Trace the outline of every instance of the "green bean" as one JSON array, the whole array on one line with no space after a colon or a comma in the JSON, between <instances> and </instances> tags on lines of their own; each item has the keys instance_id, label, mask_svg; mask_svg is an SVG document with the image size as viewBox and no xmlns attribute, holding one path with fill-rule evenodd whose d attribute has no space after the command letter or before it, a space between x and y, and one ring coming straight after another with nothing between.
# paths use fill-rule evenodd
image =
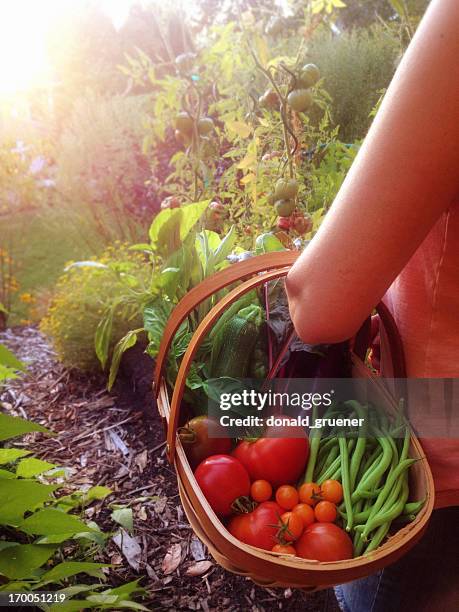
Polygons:
<instances>
[{"instance_id":1,"label":"green bean","mask_svg":"<svg viewBox=\"0 0 459 612\"><path fill-rule=\"evenodd\" d=\"M415 515L421 510L425 503L425 499L415 502L410 502L406 503L403 509L402 514L413 514Z\"/></svg>"},{"instance_id":2,"label":"green bean","mask_svg":"<svg viewBox=\"0 0 459 612\"><path fill-rule=\"evenodd\" d=\"M383 449L382 455L376 466L370 472L370 468L364 476L356 489L352 494L352 501L355 502L360 498L360 490L366 490L370 489L376 485L390 464L392 459L392 449L391 445L385 437L378 436L377 438Z\"/></svg>"},{"instance_id":3,"label":"green bean","mask_svg":"<svg viewBox=\"0 0 459 612\"><path fill-rule=\"evenodd\" d=\"M318 458L320 459L328 455L328 454L331 450L333 447L337 446L338 440L335 438L331 438L325 440L325 442L323 437L321 440L321 444L319 449Z\"/></svg>"},{"instance_id":4,"label":"green bean","mask_svg":"<svg viewBox=\"0 0 459 612\"><path fill-rule=\"evenodd\" d=\"M317 484L322 484L325 480L330 479L335 472L340 466L340 457L338 456L332 462L328 468L317 478Z\"/></svg>"},{"instance_id":5,"label":"green bean","mask_svg":"<svg viewBox=\"0 0 459 612\"><path fill-rule=\"evenodd\" d=\"M343 494L347 517L346 530L350 531L353 524L353 513L351 497L349 466L349 459L347 442L345 437L339 438L341 465Z\"/></svg>"},{"instance_id":6,"label":"green bean","mask_svg":"<svg viewBox=\"0 0 459 612\"><path fill-rule=\"evenodd\" d=\"M316 466L315 474L316 478L329 467L339 454L339 446L333 446L328 454L321 463L321 464Z\"/></svg>"},{"instance_id":7,"label":"green bean","mask_svg":"<svg viewBox=\"0 0 459 612\"><path fill-rule=\"evenodd\" d=\"M372 521L372 517L375 517L383 505L396 483L401 474L409 468L416 460L414 459L406 459L400 463L390 475L386 481L381 492L380 492L376 501L372 508L370 517L367 522L362 535L366 537L371 529ZM402 510L406 500L406 498L403 503Z\"/></svg>"},{"instance_id":8,"label":"green bean","mask_svg":"<svg viewBox=\"0 0 459 612\"><path fill-rule=\"evenodd\" d=\"M397 524L406 524L410 523L414 521L416 517L416 514L402 514L393 521Z\"/></svg>"},{"instance_id":9,"label":"green bean","mask_svg":"<svg viewBox=\"0 0 459 612\"><path fill-rule=\"evenodd\" d=\"M382 453L382 447L378 444L377 446L367 458L364 463L360 468L356 484L358 485L369 469L370 471L370 467L374 468L379 461L380 457Z\"/></svg>"},{"instance_id":10,"label":"green bean","mask_svg":"<svg viewBox=\"0 0 459 612\"><path fill-rule=\"evenodd\" d=\"M362 434L366 433L366 427L364 426L359 428L358 437L354 452L351 459L350 468L350 483L351 491L353 491L362 459L365 451L367 441L366 436ZM351 400L345 402L345 406L351 406L355 410L357 417L365 419L365 412L360 404L357 401Z\"/></svg>"},{"instance_id":11,"label":"green bean","mask_svg":"<svg viewBox=\"0 0 459 612\"><path fill-rule=\"evenodd\" d=\"M365 550L364 554L367 554L372 551L379 547L379 546L388 533L390 526L390 522L386 522L379 527Z\"/></svg>"},{"instance_id":12,"label":"green bean","mask_svg":"<svg viewBox=\"0 0 459 612\"><path fill-rule=\"evenodd\" d=\"M406 479L404 479L403 484L403 489L402 494L398 500L384 511L384 508L379 514L369 521L369 526L370 524L369 531L370 531L382 525L387 522L391 522L401 515L404 506L408 497L409 491L408 485Z\"/></svg>"},{"instance_id":13,"label":"green bean","mask_svg":"<svg viewBox=\"0 0 459 612\"><path fill-rule=\"evenodd\" d=\"M311 482L313 477L314 470L317 458L317 454L319 449L321 436L322 435L321 430L313 429L310 436L310 450L308 462L303 481L304 483ZM317 416L317 407L314 405L312 419L313 417L313 423L315 423Z\"/></svg>"},{"instance_id":14,"label":"green bean","mask_svg":"<svg viewBox=\"0 0 459 612\"><path fill-rule=\"evenodd\" d=\"M355 532L354 539L354 557L357 557L361 555L363 551L365 543L361 535L360 531L356 530Z\"/></svg>"}]
</instances>

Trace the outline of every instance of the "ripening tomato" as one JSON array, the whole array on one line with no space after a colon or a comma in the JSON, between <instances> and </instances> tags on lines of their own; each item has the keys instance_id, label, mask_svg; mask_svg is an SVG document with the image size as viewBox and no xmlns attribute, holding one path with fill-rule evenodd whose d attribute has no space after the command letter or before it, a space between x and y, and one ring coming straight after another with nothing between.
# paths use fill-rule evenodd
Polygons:
<instances>
[{"instance_id":1,"label":"ripening tomato","mask_svg":"<svg viewBox=\"0 0 459 612\"><path fill-rule=\"evenodd\" d=\"M299 503L292 508L292 513L297 514L302 519L304 527L306 527L315 522L315 517L313 507L305 503Z\"/></svg>"},{"instance_id":2,"label":"ripening tomato","mask_svg":"<svg viewBox=\"0 0 459 612\"><path fill-rule=\"evenodd\" d=\"M193 469L206 458L212 455L229 454L231 450L232 444L231 440L225 436L225 430L218 422L204 415L193 418L183 427L179 428L178 434L188 460Z\"/></svg>"},{"instance_id":3,"label":"ripening tomato","mask_svg":"<svg viewBox=\"0 0 459 612\"><path fill-rule=\"evenodd\" d=\"M214 130L215 126L213 120L208 117L204 117L199 119L197 124L198 132L201 135L206 135L210 133Z\"/></svg>"},{"instance_id":4,"label":"ripening tomato","mask_svg":"<svg viewBox=\"0 0 459 612\"><path fill-rule=\"evenodd\" d=\"M281 217L288 217L292 214L295 209L295 204L294 200L287 199L276 200L274 206L277 214Z\"/></svg>"},{"instance_id":5,"label":"ripening tomato","mask_svg":"<svg viewBox=\"0 0 459 612\"><path fill-rule=\"evenodd\" d=\"M276 536L278 532L279 517L282 513L282 510L278 504L270 501L260 503L253 512L238 515L231 518L228 524L228 529L233 536L247 544L271 551L276 542Z\"/></svg>"},{"instance_id":6,"label":"ripening tomato","mask_svg":"<svg viewBox=\"0 0 459 612\"><path fill-rule=\"evenodd\" d=\"M343 489L341 484L338 480L328 479L323 482L320 487L320 495L322 499L333 503L337 504L341 502L343 498Z\"/></svg>"},{"instance_id":7,"label":"ripening tomato","mask_svg":"<svg viewBox=\"0 0 459 612\"><path fill-rule=\"evenodd\" d=\"M295 198L297 194L299 189L299 185L297 179L288 179L280 178L276 183L274 193L275 197L279 200L286 199L286 200Z\"/></svg>"},{"instance_id":8,"label":"ripening tomato","mask_svg":"<svg viewBox=\"0 0 459 612\"><path fill-rule=\"evenodd\" d=\"M195 477L202 491L215 513L221 516L229 516L232 512L232 505L237 498L244 496L248 496L250 492L250 481L248 473L240 461L229 455L220 454L209 457L199 464L195 472Z\"/></svg>"},{"instance_id":9,"label":"ripening tomato","mask_svg":"<svg viewBox=\"0 0 459 612\"><path fill-rule=\"evenodd\" d=\"M329 501L324 500L318 502L314 509L314 513L315 517L318 522L322 522L331 523L335 521L337 516L337 510L335 504Z\"/></svg>"},{"instance_id":10,"label":"ripening tomato","mask_svg":"<svg viewBox=\"0 0 459 612\"><path fill-rule=\"evenodd\" d=\"M314 523L305 529L302 535L297 541L295 545L296 551L298 556L306 559L315 560L326 562L331 561L338 561L352 558L353 554L353 547L352 542L348 534L333 523Z\"/></svg>"},{"instance_id":11,"label":"ripening tomato","mask_svg":"<svg viewBox=\"0 0 459 612\"><path fill-rule=\"evenodd\" d=\"M241 441L232 453L246 468L252 480L266 479L274 488L284 484L296 482L302 473L306 464L309 452L309 444L303 428L269 428L266 433L267 437L260 438L253 442ZM285 433L299 437L272 437L276 435L280 436Z\"/></svg>"},{"instance_id":12,"label":"ripening tomato","mask_svg":"<svg viewBox=\"0 0 459 612\"><path fill-rule=\"evenodd\" d=\"M288 94L287 101L291 108L297 112L303 112L309 109L313 103L313 99L310 89L296 89L292 91Z\"/></svg>"},{"instance_id":13,"label":"ripening tomato","mask_svg":"<svg viewBox=\"0 0 459 612\"><path fill-rule=\"evenodd\" d=\"M253 500L257 502L262 502L267 501L271 498L273 490L271 485L268 481L264 480L257 480L252 483L250 493Z\"/></svg>"},{"instance_id":14,"label":"ripening tomato","mask_svg":"<svg viewBox=\"0 0 459 612\"><path fill-rule=\"evenodd\" d=\"M283 542L288 542L296 540L300 537L303 532L304 528L302 518L292 512L285 512L280 518L281 528L279 534L279 539Z\"/></svg>"},{"instance_id":15,"label":"ripening tomato","mask_svg":"<svg viewBox=\"0 0 459 612\"><path fill-rule=\"evenodd\" d=\"M313 506L319 501L320 490L320 486L315 483L309 482L311 483L305 483L300 486L299 491L299 498L301 502Z\"/></svg>"},{"instance_id":16,"label":"ripening tomato","mask_svg":"<svg viewBox=\"0 0 459 612\"><path fill-rule=\"evenodd\" d=\"M272 551L273 552L281 553L287 555L296 555L296 551L294 547L294 546L286 544L277 544L273 546Z\"/></svg>"},{"instance_id":17,"label":"ripening tomato","mask_svg":"<svg viewBox=\"0 0 459 612\"><path fill-rule=\"evenodd\" d=\"M277 489L275 497L277 502L283 509L290 510L297 504L299 500L298 493L295 487L291 485L283 485Z\"/></svg>"},{"instance_id":18,"label":"ripening tomato","mask_svg":"<svg viewBox=\"0 0 459 612\"><path fill-rule=\"evenodd\" d=\"M175 120L175 125L176 129L183 133L187 134L191 134L193 127L193 120L189 113L185 112L180 112L177 116Z\"/></svg>"}]
</instances>

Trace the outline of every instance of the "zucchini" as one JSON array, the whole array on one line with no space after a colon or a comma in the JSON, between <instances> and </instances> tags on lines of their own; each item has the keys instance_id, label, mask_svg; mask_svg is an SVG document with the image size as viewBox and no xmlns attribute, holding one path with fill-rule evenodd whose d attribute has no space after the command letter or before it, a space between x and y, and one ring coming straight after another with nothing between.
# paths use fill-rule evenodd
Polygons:
<instances>
[{"instance_id":1,"label":"zucchini","mask_svg":"<svg viewBox=\"0 0 459 612\"><path fill-rule=\"evenodd\" d=\"M218 358L215 362L212 371L212 377L222 377L243 378L247 376L252 353L258 338L259 329L259 325L250 318L245 318L238 314L229 320L222 331L223 337L223 341L219 351Z\"/></svg>"}]
</instances>

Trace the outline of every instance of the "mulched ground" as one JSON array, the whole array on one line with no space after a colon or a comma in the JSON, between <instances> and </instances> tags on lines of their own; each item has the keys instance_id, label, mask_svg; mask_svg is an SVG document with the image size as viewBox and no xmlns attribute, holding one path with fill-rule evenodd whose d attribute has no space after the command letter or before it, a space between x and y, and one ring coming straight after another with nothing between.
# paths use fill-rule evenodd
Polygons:
<instances>
[{"instance_id":1,"label":"mulched ground","mask_svg":"<svg viewBox=\"0 0 459 612\"><path fill-rule=\"evenodd\" d=\"M165 458L162 427L153 406L146 405L145 398L136 394L127 381L118 385L117 392L110 394L105 390L105 381L99 376L89 376L66 369L56 361L54 353L38 330L31 326L6 331L0 335L0 341L10 347L28 366L27 375L10 383L0 395L0 407L6 412L39 422L57 433L54 438L32 433L27 440L35 455L71 469L66 488L105 485L114 491L104 502L94 504L86 510L87 517L97 521L101 528L108 531L115 530L109 506L113 504L127 504L133 509L135 524L134 538L129 551L122 551L111 539L102 556L102 560L116 565L109 575L109 582L114 585L141 577L141 584L148 590L148 598L142 602L151 610L195 610L227 612L246 611L259 612L277 610L335 612L339 610L332 590L307 595L300 590L259 588L248 579L230 574L216 565L188 525L179 501L174 472Z\"/></svg>"}]
</instances>

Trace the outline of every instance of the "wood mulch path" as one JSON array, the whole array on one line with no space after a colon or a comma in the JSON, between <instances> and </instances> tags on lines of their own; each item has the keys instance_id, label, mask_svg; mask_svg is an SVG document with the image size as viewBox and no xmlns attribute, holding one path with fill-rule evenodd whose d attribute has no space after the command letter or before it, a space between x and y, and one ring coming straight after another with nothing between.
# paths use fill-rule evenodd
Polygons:
<instances>
[{"instance_id":1,"label":"wood mulch path","mask_svg":"<svg viewBox=\"0 0 459 612\"><path fill-rule=\"evenodd\" d=\"M104 485L112 489L113 495L86 508L86 517L95 520L105 531L114 531L117 527L110 518L112 504L128 505L134 513L134 540L129 550L122 551L111 538L99 558L114 565L108 576L109 583L114 585L139 578L149 596L141 602L153 611L196 610L225 612L286 610L313 612L335 612L339 610L332 591L322 591L312 594L290 589L268 589L257 587L248 579L228 573L217 565L191 530L180 504L174 472L169 465L164 453L163 432L157 413L149 403L149 398L140 396L128 380L120 381L115 392L110 394L105 390L105 382L99 375L92 376L64 368L57 360L46 340L35 327L14 328L0 334L0 340L27 364L27 375L12 381L0 393L0 408L10 414L33 420L56 432L54 437L31 433L24 440L37 456L71 470L64 491L95 485Z\"/></svg>"}]
</instances>

